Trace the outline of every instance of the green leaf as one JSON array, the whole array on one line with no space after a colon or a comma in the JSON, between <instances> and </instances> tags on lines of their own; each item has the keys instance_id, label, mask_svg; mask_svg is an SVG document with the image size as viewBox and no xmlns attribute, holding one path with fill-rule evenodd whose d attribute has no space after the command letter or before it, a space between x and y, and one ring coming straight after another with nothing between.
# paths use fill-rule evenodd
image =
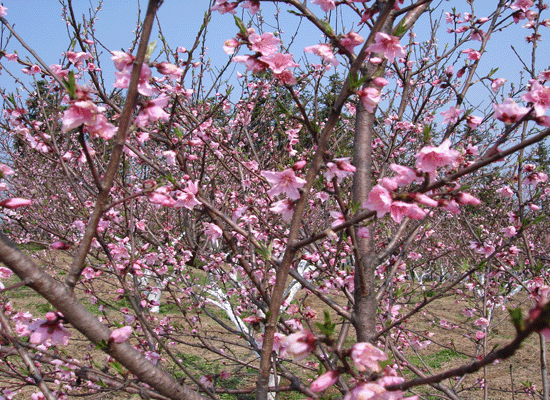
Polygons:
<instances>
[{"instance_id":1,"label":"green leaf","mask_svg":"<svg viewBox=\"0 0 550 400\"><path fill-rule=\"evenodd\" d=\"M103 350L107 349L108 347L108 343L103 339L102 338L101 342L96 345L96 349Z\"/></svg>"},{"instance_id":2,"label":"green leaf","mask_svg":"<svg viewBox=\"0 0 550 400\"><path fill-rule=\"evenodd\" d=\"M114 369L121 374L124 374L125 372L124 368L122 366L119 362L115 361L110 363L113 368Z\"/></svg>"},{"instance_id":3,"label":"green leaf","mask_svg":"<svg viewBox=\"0 0 550 400\"><path fill-rule=\"evenodd\" d=\"M510 315L515 328L517 332L521 332L524 328L524 321L521 308L517 307L517 308L508 307L508 311Z\"/></svg>"},{"instance_id":4,"label":"green leaf","mask_svg":"<svg viewBox=\"0 0 550 400\"><path fill-rule=\"evenodd\" d=\"M10 93L7 97L6 99L12 104L13 104L14 107L17 107L17 104L15 100L14 95L13 93Z\"/></svg>"},{"instance_id":5,"label":"green leaf","mask_svg":"<svg viewBox=\"0 0 550 400\"><path fill-rule=\"evenodd\" d=\"M365 82L370 78L367 76L360 78L358 76L357 72L355 72L349 75L350 88L354 91L362 87Z\"/></svg>"},{"instance_id":6,"label":"green leaf","mask_svg":"<svg viewBox=\"0 0 550 400\"><path fill-rule=\"evenodd\" d=\"M70 99L72 100L76 99L76 87L75 76L73 71L69 71L68 79L64 79L63 82L65 85L66 89L69 94Z\"/></svg>"},{"instance_id":7,"label":"green leaf","mask_svg":"<svg viewBox=\"0 0 550 400\"><path fill-rule=\"evenodd\" d=\"M407 29L405 26L404 21L402 20L397 27L393 30L392 35L397 37L401 37L402 36L406 33Z\"/></svg>"},{"instance_id":8,"label":"green leaf","mask_svg":"<svg viewBox=\"0 0 550 400\"><path fill-rule=\"evenodd\" d=\"M95 383L101 387L108 388L108 385L99 378L98 382Z\"/></svg>"},{"instance_id":9,"label":"green leaf","mask_svg":"<svg viewBox=\"0 0 550 400\"><path fill-rule=\"evenodd\" d=\"M316 323L317 326L321 332L323 334L328 338L330 338L335 332L335 330L336 324L332 323L331 319L330 314L327 310L324 310L324 323Z\"/></svg>"},{"instance_id":10,"label":"green leaf","mask_svg":"<svg viewBox=\"0 0 550 400\"><path fill-rule=\"evenodd\" d=\"M235 23L239 29L241 33L244 37L246 37L248 36L246 27L245 26L241 19L236 16L234 16Z\"/></svg>"},{"instance_id":11,"label":"green leaf","mask_svg":"<svg viewBox=\"0 0 550 400\"><path fill-rule=\"evenodd\" d=\"M264 257L264 259L269 260L271 259L273 245L272 241L268 246L268 247L263 246L263 245L260 247L255 247L255 250L256 252Z\"/></svg>"},{"instance_id":12,"label":"green leaf","mask_svg":"<svg viewBox=\"0 0 550 400\"><path fill-rule=\"evenodd\" d=\"M300 17L304 17L305 15L294 10L287 10L287 12L295 15Z\"/></svg>"},{"instance_id":13,"label":"green leaf","mask_svg":"<svg viewBox=\"0 0 550 400\"><path fill-rule=\"evenodd\" d=\"M325 21L321 21L327 33L328 32L330 35L334 35L334 32L330 24L329 24Z\"/></svg>"},{"instance_id":14,"label":"green leaf","mask_svg":"<svg viewBox=\"0 0 550 400\"><path fill-rule=\"evenodd\" d=\"M148 44L145 59L147 62L151 57L156 47L156 40Z\"/></svg>"},{"instance_id":15,"label":"green leaf","mask_svg":"<svg viewBox=\"0 0 550 400\"><path fill-rule=\"evenodd\" d=\"M429 143L431 138L431 133L433 128L432 125L425 125L423 129L423 139L425 143Z\"/></svg>"}]
</instances>

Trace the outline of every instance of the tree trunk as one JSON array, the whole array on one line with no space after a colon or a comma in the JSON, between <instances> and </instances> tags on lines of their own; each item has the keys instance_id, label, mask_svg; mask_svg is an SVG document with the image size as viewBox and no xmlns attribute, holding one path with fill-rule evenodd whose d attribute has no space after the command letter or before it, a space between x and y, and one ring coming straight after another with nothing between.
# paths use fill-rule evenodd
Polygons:
<instances>
[{"instance_id":1,"label":"tree trunk","mask_svg":"<svg viewBox=\"0 0 550 400\"><path fill-rule=\"evenodd\" d=\"M357 252L358 258L355 262L355 290L354 295L355 301L354 308L353 323L356 330L357 342L367 342L373 339L376 333L376 313L377 305L374 281L375 277L376 259L372 239L357 237ZM374 114L368 112L360 101L356 113L354 144L354 165L356 169L353 181L353 201L360 204L367 200L368 195L372 187L372 146L374 119Z\"/></svg>"}]
</instances>

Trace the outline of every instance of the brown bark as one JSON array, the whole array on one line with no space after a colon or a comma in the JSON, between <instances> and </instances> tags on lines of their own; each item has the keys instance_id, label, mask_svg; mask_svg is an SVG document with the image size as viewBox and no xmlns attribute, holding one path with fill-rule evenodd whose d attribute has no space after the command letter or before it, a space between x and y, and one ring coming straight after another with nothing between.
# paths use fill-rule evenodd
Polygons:
<instances>
[{"instance_id":1,"label":"brown bark","mask_svg":"<svg viewBox=\"0 0 550 400\"><path fill-rule=\"evenodd\" d=\"M376 313L377 305L375 287L375 279L376 257L374 251L372 239L362 238L357 235L357 246L356 253L358 258L355 262L355 283L353 323L356 330L356 334L358 342L367 342L373 339L376 334ZM374 120L374 114L367 111L360 102L357 107L355 127L354 146L354 165L356 169L353 181L353 203L362 203L367 200L368 194L372 187L372 144Z\"/></svg>"}]
</instances>

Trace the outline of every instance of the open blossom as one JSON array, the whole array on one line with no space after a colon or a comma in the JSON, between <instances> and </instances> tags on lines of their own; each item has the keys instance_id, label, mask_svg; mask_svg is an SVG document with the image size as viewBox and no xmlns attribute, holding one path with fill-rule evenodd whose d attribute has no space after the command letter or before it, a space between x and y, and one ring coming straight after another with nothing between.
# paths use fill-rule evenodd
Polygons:
<instances>
[{"instance_id":1,"label":"open blossom","mask_svg":"<svg viewBox=\"0 0 550 400\"><path fill-rule=\"evenodd\" d=\"M501 195L501 196L509 198L513 196L514 193L512 189L508 186L504 186L504 187L498 189L495 191Z\"/></svg>"},{"instance_id":2,"label":"open blossom","mask_svg":"<svg viewBox=\"0 0 550 400\"><path fill-rule=\"evenodd\" d=\"M510 226L503 228L499 231L502 232L505 237L512 237L516 235L517 233L517 231L515 227L513 226Z\"/></svg>"},{"instance_id":3,"label":"open blossom","mask_svg":"<svg viewBox=\"0 0 550 400\"><path fill-rule=\"evenodd\" d=\"M262 35L258 35L257 33L252 33L248 39L251 45L251 50L260 53L264 56L269 56L275 54L277 51L279 46L280 40L273 35L273 33L267 32Z\"/></svg>"},{"instance_id":4,"label":"open blossom","mask_svg":"<svg viewBox=\"0 0 550 400\"><path fill-rule=\"evenodd\" d=\"M327 169L324 174L329 182L336 176L338 183L348 176L352 175L356 170L355 166L351 165L348 161L349 161L349 156L344 158L340 158L334 159L335 163L331 162L326 163Z\"/></svg>"},{"instance_id":5,"label":"open blossom","mask_svg":"<svg viewBox=\"0 0 550 400\"><path fill-rule=\"evenodd\" d=\"M248 0L241 4L242 9L243 8L245 8L253 15L254 15L258 12L260 8L260 4L259 1L255 0Z\"/></svg>"},{"instance_id":6,"label":"open blossom","mask_svg":"<svg viewBox=\"0 0 550 400\"><path fill-rule=\"evenodd\" d=\"M335 9L335 1L333 0L313 0L312 3L315 4L319 5L323 11L327 12Z\"/></svg>"},{"instance_id":7,"label":"open blossom","mask_svg":"<svg viewBox=\"0 0 550 400\"><path fill-rule=\"evenodd\" d=\"M447 138L439 147L427 146L421 149L419 153L415 157L417 158L416 167L419 171L431 173L436 171L436 169L450 164L456 161L460 155L459 151L450 149L450 142Z\"/></svg>"},{"instance_id":8,"label":"open blossom","mask_svg":"<svg viewBox=\"0 0 550 400\"><path fill-rule=\"evenodd\" d=\"M307 357L315 348L316 338L310 331L304 330L287 336L282 340L280 345L282 349L281 353L281 357L285 357L287 355L294 357L298 361L299 361Z\"/></svg>"},{"instance_id":9,"label":"open blossom","mask_svg":"<svg viewBox=\"0 0 550 400\"><path fill-rule=\"evenodd\" d=\"M296 200L300 198L300 193L298 189L304 186L306 182L304 179L297 177L292 169L288 169L281 172L266 171L262 171L261 175L265 177L269 183L274 186L267 192L271 196L275 196L284 192L291 200Z\"/></svg>"},{"instance_id":10,"label":"open blossom","mask_svg":"<svg viewBox=\"0 0 550 400\"><path fill-rule=\"evenodd\" d=\"M30 342L34 344L43 344L47 346L54 345L67 345L72 334L65 328L64 328L61 322L59 313L49 312L46 315L46 319L40 319L29 324L28 329L33 332L30 336Z\"/></svg>"},{"instance_id":11,"label":"open blossom","mask_svg":"<svg viewBox=\"0 0 550 400\"><path fill-rule=\"evenodd\" d=\"M371 45L367 49L367 51L376 53L380 53L384 54L384 57L387 58L390 63L392 63L396 57L405 57L405 52L403 47L399 43L399 38L381 32L377 32L375 38L375 43Z\"/></svg>"},{"instance_id":12,"label":"open blossom","mask_svg":"<svg viewBox=\"0 0 550 400\"><path fill-rule=\"evenodd\" d=\"M304 48L304 51L308 53L312 53L319 56L323 58L323 60L332 64L335 66L339 65L339 61L336 59L334 54L330 46L326 44L319 44L317 45L309 46Z\"/></svg>"},{"instance_id":13,"label":"open blossom","mask_svg":"<svg viewBox=\"0 0 550 400\"><path fill-rule=\"evenodd\" d=\"M85 100L83 101L78 101L72 102L68 109L65 110L62 119L62 132L66 133L67 132L83 124L90 126L94 125L96 122L96 118L100 111L98 107L90 100Z\"/></svg>"},{"instance_id":14,"label":"open blossom","mask_svg":"<svg viewBox=\"0 0 550 400\"><path fill-rule=\"evenodd\" d=\"M534 1L532 0L517 0L509 7L515 10L521 10L525 12L527 12L531 6L532 7L534 5Z\"/></svg>"},{"instance_id":15,"label":"open blossom","mask_svg":"<svg viewBox=\"0 0 550 400\"><path fill-rule=\"evenodd\" d=\"M353 53L355 47L363 43L365 39L355 32L351 31L343 36L340 40L340 44L346 48L349 52Z\"/></svg>"},{"instance_id":16,"label":"open blossom","mask_svg":"<svg viewBox=\"0 0 550 400\"><path fill-rule=\"evenodd\" d=\"M214 244L217 244L217 241L220 236L222 236L222 229L217 225L213 223L204 223L205 231L205 233L210 241Z\"/></svg>"},{"instance_id":17,"label":"open blossom","mask_svg":"<svg viewBox=\"0 0 550 400\"><path fill-rule=\"evenodd\" d=\"M155 93L155 89L150 83L152 75L152 71L148 65L144 63L141 68L140 75L137 88L139 93L144 96L151 96ZM124 66L120 72L116 71L115 74L115 81L113 85L115 87L124 89L129 87L132 69L131 68L132 64ZM117 65L117 61L115 61L115 66ZM115 60L115 57L111 58Z\"/></svg>"},{"instance_id":18,"label":"open blossom","mask_svg":"<svg viewBox=\"0 0 550 400\"><path fill-rule=\"evenodd\" d=\"M388 359L387 355L382 351L373 345L369 343L365 342L360 342L353 345L351 351L351 358L358 371L362 372L371 371L380 372L381 368L378 361L384 361Z\"/></svg>"},{"instance_id":19,"label":"open blossom","mask_svg":"<svg viewBox=\"0 0 550 400\"><path fill-rule=\"evenodd\" d=\"M232 58L232 62L244 63L248 71L252 71L253 73L257 73L262 71L266 69L267 65L265 62L259 60L255 57L248 55L241 56L236 56Z\"/></svg>"},{"instance_id":20,"label":"open blossom","mask_svg":"<svg viewBox=\"0 0 550 400\"><path fill-rule=\"evenodd\" d=\"M139 127L147 126L146 125L151 122L155 122L159 120L168 121L170 115L162 109L167 106L170 99L167 95L162 95L157 98L149 101L143 106L140 112L136 118L136 125Z\"/></svg>"},{"instance_id":21,"label":"open blossom","mask_svg":"<svg viewBox=\"0 0 550 400\"><path fill-rule=\"evenodd\" d=\"M466 49L461 52L468 55L468 59L476 61L480 59L481 57L481 53L478 51L471 49Z\"/></svg>"},{"instance_id":22,"label":"open blossom","mask_svg":"<svg viewBox=\"0 0 550 400\"><path fill-rule=\"evenodd\" d=\"M469 115L466 120L468 125L471 129L476 129L481 123L483 119L482 118L482 117L471 115Z\"/></svg>"},{"instance_id":23,"label":"open blossom","mask_svg":"<svg viewBox=\"0 0 550 400\"><path fill-rule=\"evenodd\" d=\"M522 99L533 104L533 107L535 112L535 116L540 116L544 115L546 111L550 106L550 87L545 86L541 85L538 81L534 81L531 85L530 91L527 93L521 96Z\"/></svg>"},{"instance_id":24,"label":"open blossom","mask_svg":"<svg viewBox=\"0 0 550 400\"><path fill-rule=\"evenodd\" d=\"M524 184L529 185L535 186L539 183L542 182L546 182L548 179L548 175L542 172L538 171L531 174L525 178L524 183Z\"/></svg>"},{"instance_id":25,"label":"open blossom","mask_svg":"<svg viewBox=\"0 0 550 400\"><path fill-rule=\"evenodd\" d=\"M229 55L233 54L236 48L240 46L240 42L233 38L225 41L223 47L225 53Z\"/></svg>"},{"instance_id":26,"label":"open blossom","mask_svg":"<svg viewBox=\"0 0 550 400\"><path fill-rule=\"evenodd\" d=\"M211 11L217 11L222 15L226 13L235 14L236 14L235 8L238 6L238 2L234 2L230 3L225 0L216 0L216 4L215 5L211 7Z\"/></svg>"},{"instance_id":27,"label":"open blossom","mask_svg":"<svg viewBox=\"0 0 550 400\"><path fill-rule=\"evenodd\" d=\"M183 207L191 210L197 205L202 204L197 200L195 196L198 192L198 181L188 181L187 186L183 191L177 191L175 195L176 201L174 208L181 208Z\"/></svg>"},{"instance_id":28,"label":"open blossom","mask_svg":"<svg viewBox=\"0 0 550 400\"><path fill-rule=\"evenodd\" d=\"M507 98L503 104L493 104L494 114L494 118L498 119L506 124L511 124L517 122L522 118L529 112L529 108L518 106L516 102L512 98Z\"/></svg>"},{"instance_id":29,"label":"open blossom","mask_svg":"<svg viewBox=\"0 0 550 400\"><path fill-rule=\"evenodd\" d=\"M391 203L390 209L390 213L392 218L395 222L400 223L404 217L406 217L419 220L424 218L426 216L426 212L417 205L400 201L396 201Z\"/></svg>"},{"instance_id":30,"label":"open blossom","mask_svg":"<svg viewBox=\"0 0 550 400\"><path fill-rule=\"evenodd\" d=\"M281 214L283 221L288 222L292 219L293 214L295 206L293 201L289 199L284 199L273 203L269 210L277 214Z\"/></svg>"},{"instance_id":31,"label":"open blossom","mask_svg":"<svg viewBox=\"0 0 550 400\"><path fill-rule=\"evenodd\" d=\"M400 186L406 186L416 181L417 177L416 171L411 168L397 164L390 164L390 169L397 173L397 176L392 179Z\"/></svg>"},{"instance_id":32,"label":"open blossom","mask_svg":"<svg viewBox=\"0 0 550 400\"><path fill-rule=\"evenodd\" d=\"M500 87L504 85L507 80L503 78L495 78L497 79L493 79L491 83L491 87L492 91L496 93L498 91Z\"/></svg>"},{"instance_id":33,"label":"open blossom","mask_svg":"<svg viewBox=\"0 0 550 400\"><path fill-rule=\"evenodd\" d=\"M362 204L363 207L369 210L377 212L377 217L380 218L382 217L391 210L392 199L390 194L388 190L381 185L377 184L372 189L368 196L367 201Z\"/></svg>"},{"instance_id":34,"label":"open blossom","mask_svg":"<svg viewBox=\"0 0 550 400\"><path fill-rule=\"evenodd\" d=\"M339 225L345 222L346 221L345 217L341 212L337 211L330 211L330 216L335 219L334 220L331 224L331 227L334 227Z\"/></svg>"},{"instance_id":35,"label":"open blossom","mask_svg":"<svg viewBox=\"0 0 550 400\"><path fill-rule=\"evenodd\" d=\"M440 113L440 115L444 116L445 117L443 121L442 120L442 124L449 123L453 124L457 122L460 116L464 111L465 110L460 110L460 109L453 106L448 110Z\"/></svg>"},{"instance_id":36,"label":"open blossom","mask_svg":"<svg viewBox=\"0 0 550 400\"><path fill-rule=\"evenodd\" d=\"M122 343L129 339L132 333L132 327L130 326L124 326L124 327L117 329L114 330L110 333L109 338L109 342L120 343Z\"/></svg>"},{"instance_id":37,"label":"open blossom","mask_svg":"<svg viewBox=\"0 0 550 400\"><path fill-rule=\"evenodd\" d=\"M373 113L376 107L380 101L380 91L376 88L372 87L368 87L362 89L357 92L364 107L369 113Z\"/></svg>"},{"instance_id":38,"label":"open blossom","mask_svg":"<svg viewBox=\"0 0 550 400\"><path fill-rule=\"evenodd\" d=\"M7 7L3 6L0 6L0 17L4 17L7 13Z\"/></svg>"},{"instance_id":39,"label":"open blossom","mask_svg":"<svg viewBox=\"0 0 550 400\"><path fill-rule=\"evenodd\" d=\"M267 64L272 71L276 74L280 74L286 69L290 68L299 67L299 64L294 63L292 54L288 53L287 54L279 53L275 53L269 56L263 56L258 59Z\"/></svg>"}]
</instances>

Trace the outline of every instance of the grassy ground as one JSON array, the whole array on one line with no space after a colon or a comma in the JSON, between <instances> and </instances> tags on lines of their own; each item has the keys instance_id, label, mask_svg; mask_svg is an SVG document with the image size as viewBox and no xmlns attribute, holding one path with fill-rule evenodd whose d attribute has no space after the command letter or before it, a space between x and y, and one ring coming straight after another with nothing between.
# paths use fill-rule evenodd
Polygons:
<instances>
[{"instance_id":1,"label":"grassy ground","mask_svg":"<svg viewBox=\"0 0 550 400\"><path fill-rule=\"evenodd\" d=\"M472 339L471 334L480 329L474 324L475 318L463 316L462 311L469 303L459 295L444 297L433 302L426 309L409 320L406 326L411 336L434 335L429 338L434 343L421 351L406 346L399 348L408 358L408 362L427 375L433 374L468 363L494 348L504 345L513 339L514 330L505 310L498 308L493 315L493 321L497 321L486 340L485 351L481 345L485 342ZM539 364L539 337L531 337L512 359L501 361L465 378L455 378L442 382L448 387L454 389L460 399L467 400L481 399L508 400L538 398L532 390L541 391L541 374ZM189 336L186 344L175 345L173 349L182 363L197 376L220 373L225 368L220 358L193 344L199 344ZM101 351L90 347L85 339L73 329L73 336L68 346L60 350L67 356L72 356L82 360L86 353L92 357L86 362L99 369L110 369L107 358ZM50 305L28 288L22 287L8 293L17 310L29 309L37 318L49 311L54 311ZM81 292L85 304L91 312L104 318L121 315L114 311L128 305L127 300L116 300L116 287L108 282L99 280L97 288L109 298L109 307L101 312L98 304L90 304L88 296ZM229 379L223 381L224 387L234 389L253 387L256 375L255 369L243 367ZM162 302L157 318L172 316L176 324L181 322L181 315L174 304ZM442 393L428 386L411 391L424 399L442 399ZM91 398L102 399L139 399L139 395L103 393ZM306 303L317 310L320 317L326 307L320 302L309 297ZM237 349L234 355L245 360L254 360L254 354L247 350ZM222 400L247 400L251 395L221 395ZM525 296L518 295L514 306L530 307ZM407 380L418 376L402 364L402 374ZM47 263L53 265L67 265L62 256L56 256ZM15 399L27 399L37 388L30 387ZM303 395L282 393L280 399L302 399ZM204 319L204 330L215 332L215 326ZM173 373L177 379L183 379L185 375L179 370L174 368ZM345 297L335 294L335 299L345 303ZM17 277L3 283L7 286L16 282ZM332 390L327 393L334 396L340 395L338 391ZM448 329L443 326L442 320L454 328ZM410 298L411 305L422 298ZM348 343L352 344L354 335L352 331ZM315 374L313 369L309 374L314 378ZM217 316L223 318L223 312Z\"/></svg>"}]
</instances>

